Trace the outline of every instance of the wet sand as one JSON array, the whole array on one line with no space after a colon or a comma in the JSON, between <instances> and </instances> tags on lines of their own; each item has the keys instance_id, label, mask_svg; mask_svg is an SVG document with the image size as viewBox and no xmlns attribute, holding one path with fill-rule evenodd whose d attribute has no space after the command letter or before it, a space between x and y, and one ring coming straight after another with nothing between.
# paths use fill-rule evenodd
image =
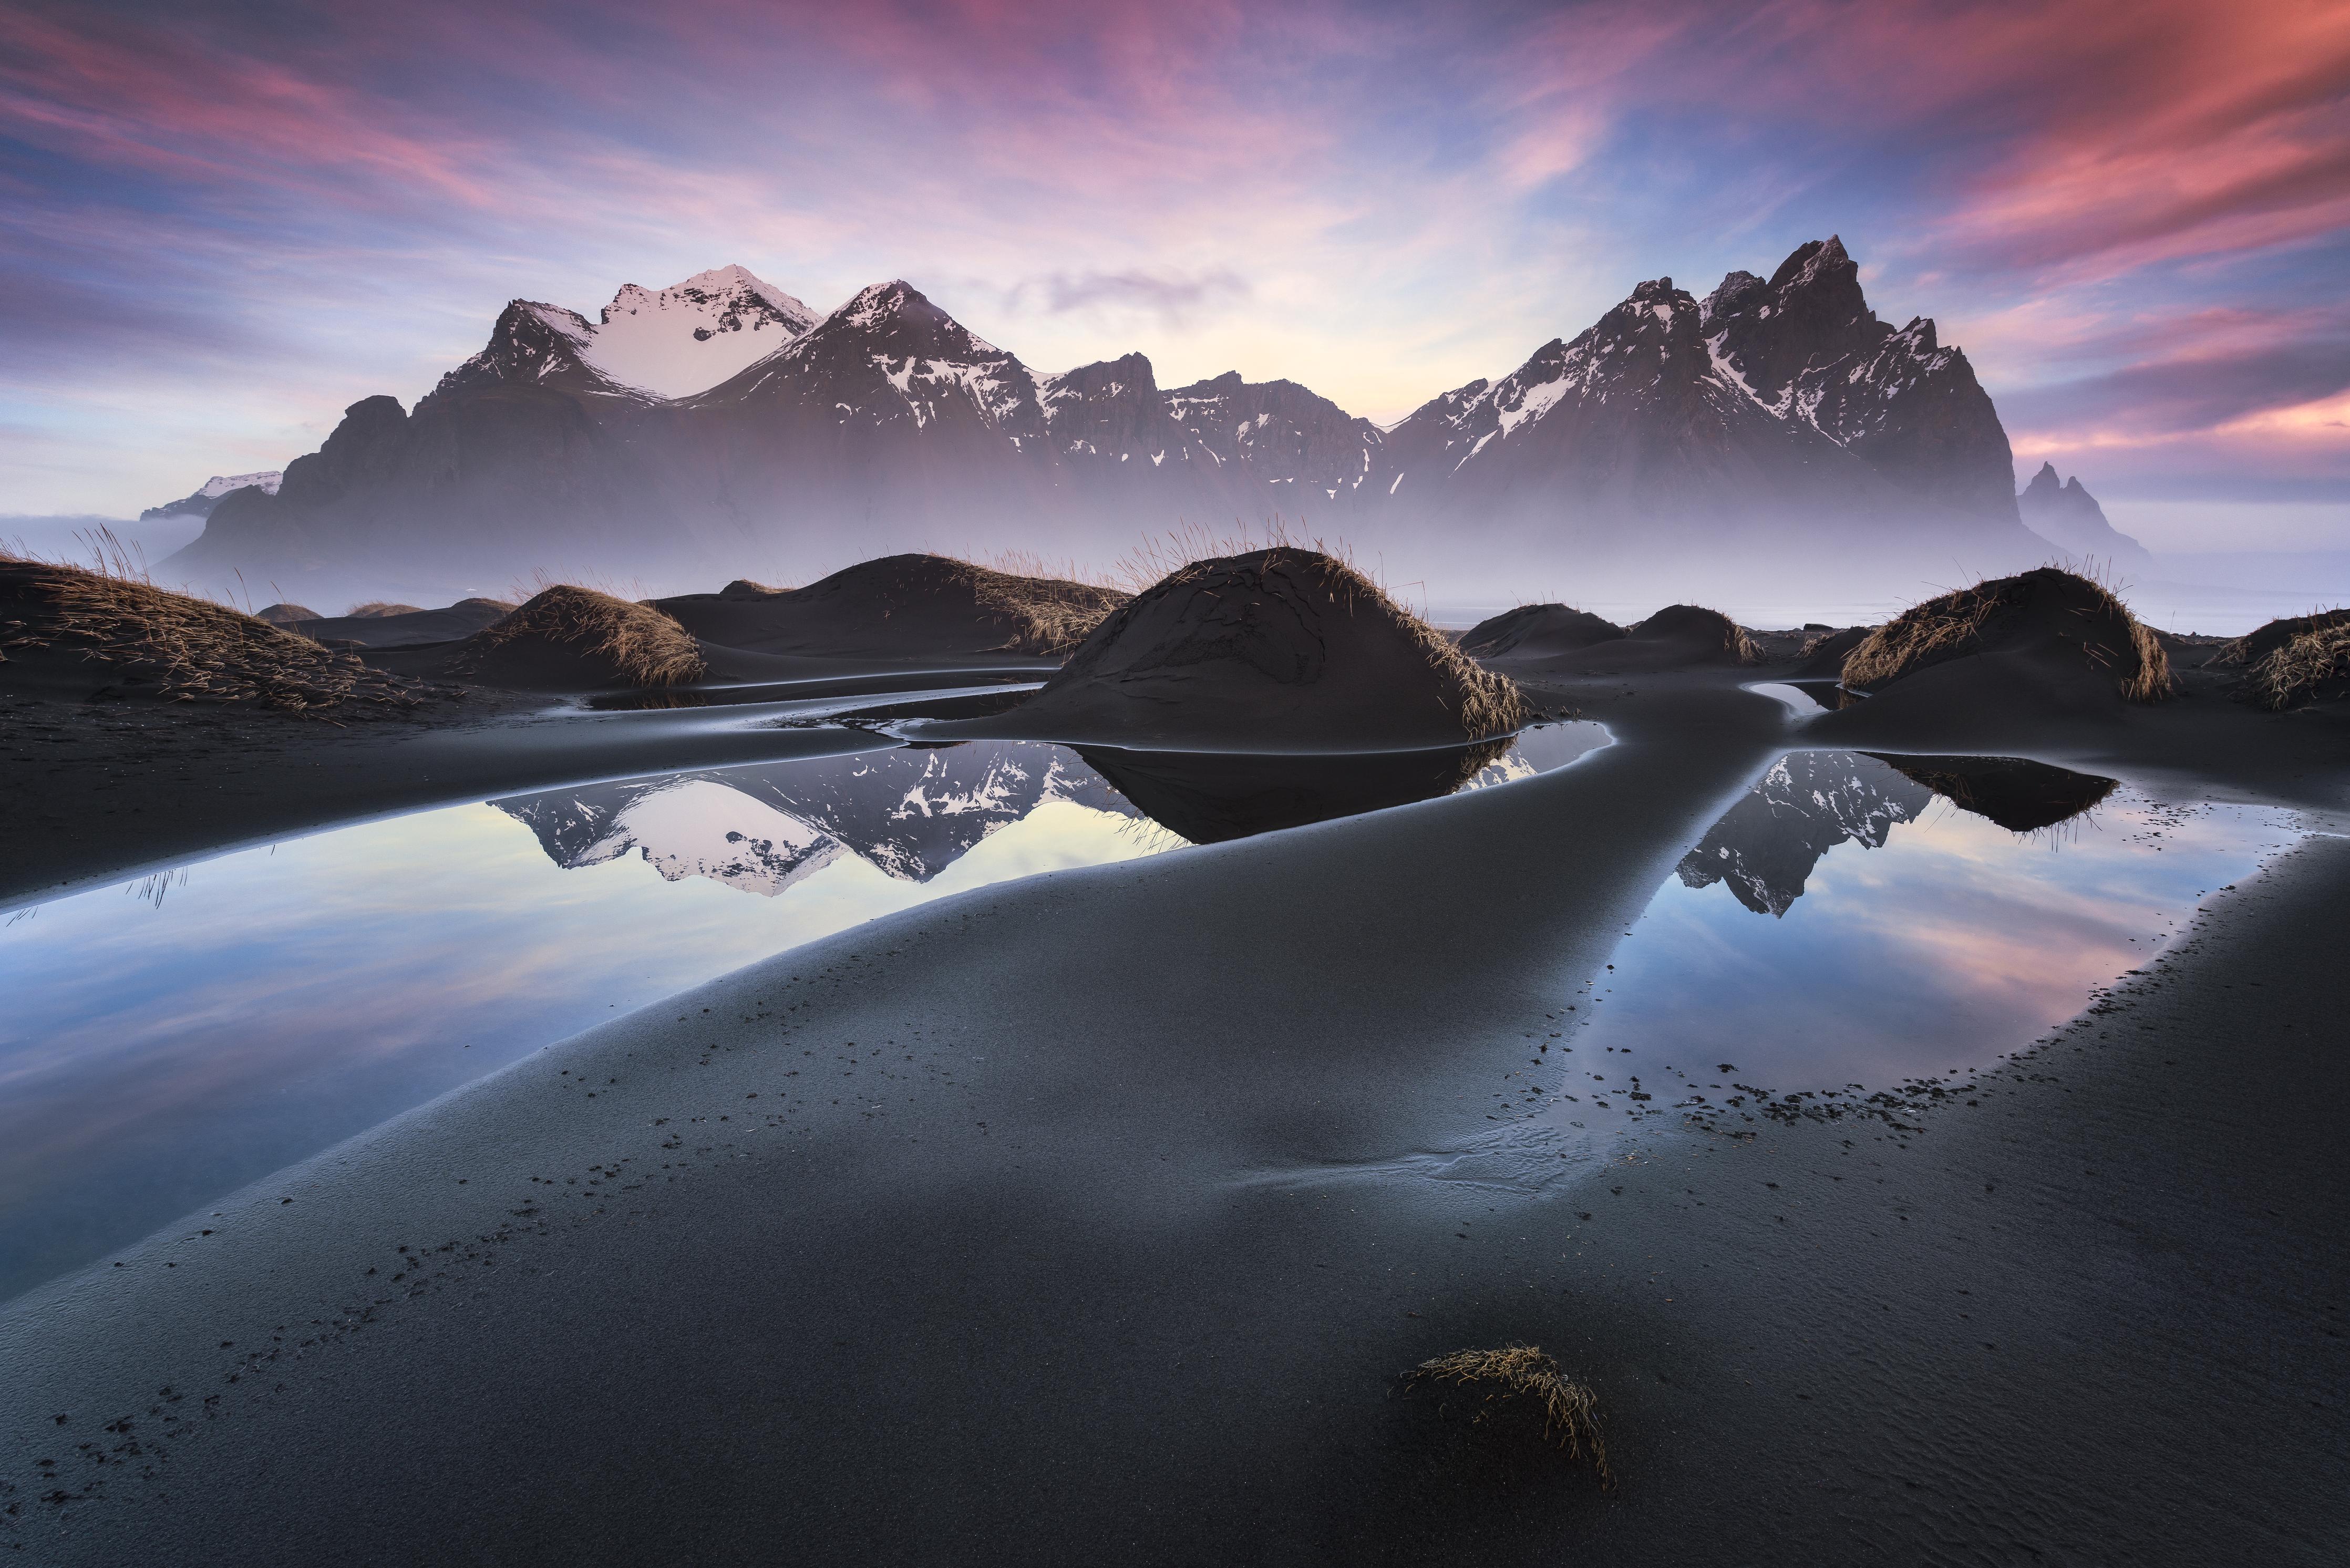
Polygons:
<instances>
[{"instance_id":1,"label":"wet sand","mask_svg":"<svg viewBox=\"0 0 2350 1568\"><path fill-rule=\"evenodd\" d=\"M1575 1144L1492 1121L1492 1096L1709 824L1789 743L1952 752L1985 745L1974 732L1905 748L1887 710L1831 714L1797 731L1744 671L1625 682L1555 679L1617 742L1555 774L1145 863L1051 875L940 902L780 956L542 1053L248 1190L98 1267L0 1308L0 1478L30 1561L271 1561L1538 1562L1581 1553L1611 1563L2338 1561L2345 1483L2343 1061L2331 1047L2350 843L2321 836L2208 908L2192 935L1976 1103L1936 1109L1907 1146L1850 1124L1773 1125L1750 1142L1648 1124ZM1431 1354L1521 1338L1544 1345L1600 1392L1620 1490L1561 1466L1493 1471L1394 1396L1395 1375ZM2040 732L2030 753L2164 788L2205 755L2213 790L2338 810L2322 723L2232 748L2128 714L2095 733Z\"/></svg>"}]
</instances>

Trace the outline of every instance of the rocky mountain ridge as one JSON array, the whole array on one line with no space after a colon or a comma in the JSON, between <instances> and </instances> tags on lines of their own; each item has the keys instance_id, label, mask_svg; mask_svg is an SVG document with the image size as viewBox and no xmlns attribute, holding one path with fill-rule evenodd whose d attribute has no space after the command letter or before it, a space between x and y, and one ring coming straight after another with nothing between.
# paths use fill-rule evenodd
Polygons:
<instances>
[{"instance_id":1,"label":"rocky mountain ridge","mask_svg":"<svg viewBox=\"0 0 2350 1568\"><path fill-rule=\"evenodd\" d=\"M1700 301L1666 277L1646 282L1574 339L1552 339L1511 374L1443 393L1386 431L1289 380L1249 382L1234 372L1167 389L1140 353L1041 376L899 279L869 286L824 317L737 267L662 290L623 289L598 322L536 301L509 304L486 345L405 413L388 397L356 403L320 452L290 464L280 493L238 495L167 568L182 576L373 572L427 559L469 574L464 587L548 566L652 575L687 587L742 576L801 579L856 551L1021 549L1100 560L1163 528L1299 520L1409 567L1486 556L1497 574L1555 560L1596 571L1687 554L1755 567L1825 551L1866 564L2033 563L2050 553L2019 521L2005 432L1964 356L1920 318L1897 329L1867 309L1854 263L1835 237L1799 247L1768 279L1737 271ZM775 344L697 391L667 396L614 343L649 319L672 354Z\"/></svg>"}]
</instances>

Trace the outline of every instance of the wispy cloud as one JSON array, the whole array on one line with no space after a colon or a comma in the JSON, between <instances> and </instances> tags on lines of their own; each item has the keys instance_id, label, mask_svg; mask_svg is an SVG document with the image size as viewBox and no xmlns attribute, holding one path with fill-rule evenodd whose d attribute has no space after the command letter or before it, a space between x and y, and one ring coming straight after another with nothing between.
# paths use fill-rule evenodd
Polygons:
<instances>
[{"instance_id":1,"label":"wispy cloud","mask_svg":"<svg viewBox=\"0 0 2350 1568\"><path fill-rule=\"evenodd\" d=\"M1169 327L1187 327L1203 312L1227 303L1248 299L1252 291L1245 278L1218 268L1195 275L1162 274L1139 270L1072 274L1056 273L1015 283L1005 293L1006 308L1015 313L1035 309L1052 315L1088 312L1149 315Z\"/></svg>"},{"instance_id":2,"label":"wispy cloud","mask_svg":"<svg viewBox=\"0 0 2350 1568\"><path fill-rule=\"evenodd\" d=\"M2097 0L1777 0L1731 12L1700 0L1596 0L1572 7L1434 12L1332 0L1286 6L1107 0L1080 13L994 0L877 0L852 7L770 4L336 6L294 0L271 11L29 0L0 15L0 272L10 286L0 417L47 432L39 459L0 451L0 493L27 509L135 508L222 469L274 464L317 442L316 423L369 390L415 397L518 295L594 308L624 280L656 286L735 259L821 306L893 275L1010 319L972 325L1041 366L1148 351L1164 375L1287 375L1382 420L1578 328L1645 276L1706 285L1731 266L1766 269L1798 241L1842 231L1886 315L1934 314L1970 351L2024 441L2104 441L2092 485L2152 471L2166 441L2218 453L2278 410L2324 406L2338 325L2306 317L2350 257L2350 14L2326 0L2154 0L2126 7ZM2291 426L2314 450L2334 428L2315 415Z\"/></svg>"}]
</instances>

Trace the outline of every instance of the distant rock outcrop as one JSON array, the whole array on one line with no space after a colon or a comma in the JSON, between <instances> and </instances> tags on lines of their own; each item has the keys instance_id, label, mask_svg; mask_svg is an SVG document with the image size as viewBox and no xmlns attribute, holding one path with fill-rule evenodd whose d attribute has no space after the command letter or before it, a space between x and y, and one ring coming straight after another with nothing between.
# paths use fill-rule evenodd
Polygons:
<instances>
[{"instance_id":1,"label":"distant rock outcrop","mask_svg":"<svg viewBox=\"0 0 2350 1568\"><path fill-rule=\"evenodd\" d=\"M2113 528L2100 505L2075 476L2061 482L2053 463L2045 462L2016 499L2024 526L2057 547L2070 566L2143 576L2152 574L2157 565L2151 553L2135 538Z\"/></svg>"}]
</instances>

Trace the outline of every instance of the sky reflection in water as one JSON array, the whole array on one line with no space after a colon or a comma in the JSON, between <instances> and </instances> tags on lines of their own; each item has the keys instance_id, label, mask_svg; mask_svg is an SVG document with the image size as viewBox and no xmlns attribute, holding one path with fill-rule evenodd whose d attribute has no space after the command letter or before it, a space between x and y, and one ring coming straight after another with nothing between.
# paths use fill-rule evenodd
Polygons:
<instances>
[{"instance_id":1,"label":"sky reflection in water","mask_svg":"<svg viewBox=\"0 0 2350 1568\"><path fill-rule=\"evenodd\" d=\"M1866 754L1814 752L1783 758L1683 859L1591 989L1577 992L1562 1042L1544 1064L1566 1069L1549 1115L1595 1125L1595 1101L1638 1076L1650 1115L1701 1093L1718 1114L1739 1083L1777 1092L1891 1088L1907 1080L1977 1069L2080 1012L2095 988L2143 965L2189 918L2200 896L2238 880L2297 836L2285 812L2241 805L2165 806L2123 785L2069 823L2019 835L1928 788L1910 773L1950 783L1934 766L1964 759L1903 759L1906 773ZM1718 1123L1738 1128L1752 1116L1751 1097ZM1637 1107L1617 1094L1609 1107L1618 1114Z\"/></svg>"}]
</instances>

